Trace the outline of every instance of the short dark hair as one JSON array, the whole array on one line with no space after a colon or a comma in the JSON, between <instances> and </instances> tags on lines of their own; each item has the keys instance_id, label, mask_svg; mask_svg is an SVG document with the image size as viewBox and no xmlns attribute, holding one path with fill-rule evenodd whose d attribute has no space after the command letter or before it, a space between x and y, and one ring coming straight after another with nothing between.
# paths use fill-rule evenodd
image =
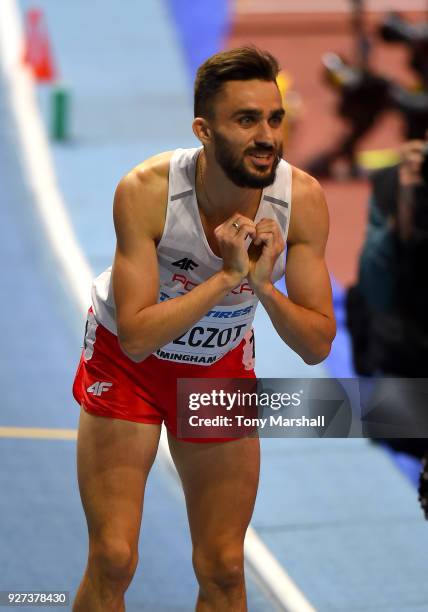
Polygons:
<instances>
[{"instance_id":1,"label":"short dark hair","mask_svg":"<svg viewBox=\"0 0 428 612\"><path fill-rule=\"evenodd\" d=\"M255 79L271 82L275 82L279 71L278 61L268 52L253 46L244 46L215 54L205 61L199 68L196 75L194 90L194 117L213 118L213 101L222 88L224 83L228 81L243 81Z\"/></svg>"}]
</instances>

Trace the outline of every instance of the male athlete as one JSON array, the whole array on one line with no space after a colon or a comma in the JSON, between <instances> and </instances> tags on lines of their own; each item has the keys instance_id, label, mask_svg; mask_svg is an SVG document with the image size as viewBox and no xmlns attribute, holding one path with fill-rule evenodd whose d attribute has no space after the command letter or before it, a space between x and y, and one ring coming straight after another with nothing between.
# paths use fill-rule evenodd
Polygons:
<instances>
[{"instance_id":1,"label":"male athlete","mask_svg":"<svg viewBox=\"0 0 428 612\"><path fill-rule=\"evenodd\" d=\"M184 488L193 546L193 563L199 587L196 611L239 612L246 610L243 553L244 538L254 507L259 475L259 442L256 436L229 441L177 439L176 406L176 382L178 378L254 378L252 322L257 301L261 300L279 336L309 364L317 364L328 355L335 332L331 290L324 254L328 231L328 212L322 191L316 180L282 160L283 109L277 85L278 63L270 54L251 47L215 54L199 68L195 84L195 117L192 128L202 148L163 153L138 165L119 182L113 202L117 245L113 266L95 280L85 336L85 345L74 384L74 396L82 407L78 440L78 479L89 532L88 564L74 603L74 612L116 612L124 610L124 595L136 568L145 483L157 451L162 421L167 427L170 450ZM286 270L288 298L273 286ZM287 242L286 269L284 249Z\"/></svg>"}]
</instances>

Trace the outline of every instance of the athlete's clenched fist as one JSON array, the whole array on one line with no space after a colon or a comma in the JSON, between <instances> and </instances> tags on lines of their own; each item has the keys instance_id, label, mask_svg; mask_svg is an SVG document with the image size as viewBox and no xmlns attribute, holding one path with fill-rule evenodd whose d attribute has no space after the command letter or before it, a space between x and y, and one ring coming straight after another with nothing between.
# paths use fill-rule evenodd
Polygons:
<instances>
[{"instance_id":1,"label":"athlete's clenched fist","mask_svg":"<svg viewBox=\"0 0 428 612\"><path fill-rule=\"evenodd\" d=\"M250 261L248 280L253 289L256 293L266 285L271 283L271 277L274 265L279 255L283 252L285 245L281 230L278 224L275 220L264 218L256 224L256 233L248 252Z\"/></svg>"},{"instance_id":2,"label":"athlete's clenched fist","mask_svg":"<svg viewBox=\"0 0 428 612\"><path fill-rule=\"evenodd\" d=\"M234 278L236 278L236 283L239 283L242 279L248 275L250 262L246 243L246 239L249 235L253 240L256 236L256 227L254 222L250 219L238 213L236 213L223 223L215 228L214 232L223 261L223 270Z\"/></svg>"}]
</instances>

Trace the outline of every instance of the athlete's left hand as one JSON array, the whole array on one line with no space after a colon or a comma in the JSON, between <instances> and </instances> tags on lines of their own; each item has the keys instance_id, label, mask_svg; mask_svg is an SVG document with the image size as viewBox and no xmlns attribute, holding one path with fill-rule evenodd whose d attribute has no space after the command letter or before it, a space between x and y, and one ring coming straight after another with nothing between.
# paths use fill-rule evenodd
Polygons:
<instances>
[{"instance_id":1,"label":"athlete's left hand","mask_svg":"<svg viewBox=\"0 0 428 612\"><path fill-rule=\"evenodd\" d=\"M280 228L277 222L271 219L264 218L256 224L256 236L250 246L248 252L250 263L248 278L249 283L257 295L262 289L272 284L271 277L274 265L279 255L283 252L285 245Z\"/></svg>"}]
</instances>

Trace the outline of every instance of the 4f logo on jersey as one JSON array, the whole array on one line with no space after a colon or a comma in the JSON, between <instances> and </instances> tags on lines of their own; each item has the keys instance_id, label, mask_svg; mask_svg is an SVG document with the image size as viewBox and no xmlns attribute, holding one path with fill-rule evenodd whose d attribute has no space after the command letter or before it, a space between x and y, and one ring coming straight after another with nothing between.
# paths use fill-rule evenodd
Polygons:
<instances>
[{"instance_id":1,"label":"4f logo on jersey","mask_svg":"<svg viewBox=\"0 0 428 612\"><path fill-rule=\"evenodd\" d=\"M105 392L109 390L113 383L109 382L95 382L95 383L88 387L87 390L88 393L92 393L95 396L100 396Z\"/></svg>"},{"instance_id":2,"label":"4f logo on jersey","mask_svg":"<svg viewBox=\"0 0 428 612\"><path fill-rule=\"evenodd\" d=\"M183 270L192 270L200 265L188 258L183 258L171 264L174 266L180 268Z\"/></svg>"}]
</instances>

